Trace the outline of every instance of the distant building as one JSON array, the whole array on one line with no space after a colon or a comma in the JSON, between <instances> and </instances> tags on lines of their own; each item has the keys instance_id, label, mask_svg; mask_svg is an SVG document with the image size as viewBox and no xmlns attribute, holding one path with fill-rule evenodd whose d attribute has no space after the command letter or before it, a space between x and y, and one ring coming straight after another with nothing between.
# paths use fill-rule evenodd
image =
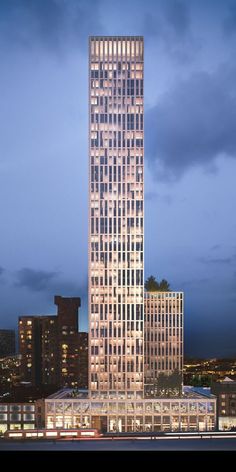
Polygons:
<instances>
[{"instance_id":1,"label":"distant building","mask_svg":"<svg viewBox=\"0 0 236 472\"><path fill-rule=\"evenodd\" d=\"M20 355L13 355L15 356L11 356L0 359L0 395L5 393L12 389L14 385L18 384L21 380L21 374L20 376L21 366L21 362Z\"/></svg>"},{"instance_id":2,"label":"distant building","mask_svg":"<svg viewBox=\"0 0 236 472\"><path fill-rule=\"evenodd\" d=\"M184 296L183 292L163 292L145 292L144 297L144 312L145 316L144 329L144 363L145 397L174 396L181 395L183 380L183 327L184 305Z\"/></svg>"},{"instance_id":3,"label":"distant building","mask_svg":"<svg viewBox=\"0 0 236 472\"><path fill-rule=\"evenodd\" d=\"M26 382L22 382L19 384L14 386L6 393L0 397L0 402L7 403L24 403L28 402L32 403L39 399L46 398L50 395L56 392L59 389L56 387L51 385L33 386Z\"/></svg>"},{"instance_id":4,"label":"distant building","mask_svg":"<svg viewBox=\"0 0 236 472\"><path fill-rule=\"evenodd\" d=\"M13 330L4 329L0 329L0 358L2 358L10 356L15 355L16 351L15 344L15 331Z\"/></svg>"},{"instance_id":5,"label":"distant building","mask_svg":"<svg viewBox=\"0 0 236 472\"><path fill-rule=\"evenodd\" d=\"M42 321L40 316L23 316L19 318L19 352L21 356L21 369L22 379L24 382L28 382L34 385L40 385L42 381Z\"/></svg>"},{"instance_id":6,"label":"distant building","mask_svg":"<svg viewBox=\"0 0 236 472\"><path fill-rule=\"evenodd\" d=\"M88 333L86 332L80 332L78 333L79 341L79 355L78 359L79 365L78 367L79 373L78 388L84 389L88 389Z\"/></svg>"},{"instance_id":7,"label":"distant building","mask_svg":"<svg viewBox=\"0 0 236 472\"><path fill-rule=\"evenodd\" d=\"M213 383L212 388L212 393L217 396L218 412L218 426L219 430L225 430L236 429L236 381L226 377L224 380L220 380Z\"/></svg>"},{"instance_id":8,"label":"distant building","mask_svg":"<svg viewBox=\"0 0 236 472\"><path fill-rule=\"evenodd\" d=\"M0 435L8 429L14 430L17 429L26 429L43 428L45 423L44 416L45 418L44 407L44 398L55 392L55 388L49 385L47 385L40 387L33 387L25 383L23 383L12 388L9 393L2 396L0 396Z\"/></svg>"},{"instance_id":9,"label":"distant building","mask_svg":"<svg viewBox=\"0 0 236 472\"><path fill-rule=\"evenodd\" d=\"M22 380L29 382L34 386L45 385L69 386L76 387L78 383L79 368L78 365L79 347L78 330L78 309L80 306L80 298L66 298L55 295L55 303L58 308L57 316L21 316L19 319L19 350L22 357L21 370L22 376Z\"/></svg>"},{"instance_id":10,"label":"distant building","mask_svg":"<svg viewBox=\"0 0 236 472\"><path fill-rule=\"evenodd\" d=\"M57 320L58 326L58 336L57 340L58 356L58 365L59 369L58 376L58 384L61 386L78 386L79 367L78 360L79 356L78 335L78 310L81 305L81 301L80 298L67 298L59 296L55 296L54 301L58 308Z\"/></svg>"},{"instance_id":11,"label":"distant building","mask_svg":"<svg viewBox=\"0 0 236 472\"><path fill-rule=\"evenodd\" d=\"M39 354L40 364L39 371L40 375L39 382L35 385L58 385L59 378L58 371L58 320L56 316L43 316L39 318L40 330L40 334Z\"/></svg>"},{"instance_id":12,"label":"distant building","mask_svg":"<svg viewBox=\"0 0 236 472\"><path fill-rule=\"evenodd\" d=\"M35 412L35 407L34 403L23 402L25 403L0 403L0 436L7 430L30 429L34 429L36 421Z\"/></svg>"}]
</instances>

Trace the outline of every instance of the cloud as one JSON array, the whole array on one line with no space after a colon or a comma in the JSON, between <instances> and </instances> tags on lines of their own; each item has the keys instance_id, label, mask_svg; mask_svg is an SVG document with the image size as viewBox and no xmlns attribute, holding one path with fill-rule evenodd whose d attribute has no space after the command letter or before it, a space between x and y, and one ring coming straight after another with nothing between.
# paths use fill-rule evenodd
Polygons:
<instances>
[{"instance_id":1,"label":"cloud","mask_svg":"<svg viewBox=\"0 0 236 472\"><path fill-rule=\"evenodd\" d=\"M185 36L189 32L190 22L190 14L189 9L186 3L180 0L170 0L164 3L164 7L163 11L164 15L171 26L175 32L179 36Z\"/></svg>"},{"instance_id":2,"label":"cloud","mask_svg":"<svg viewBox=\"0 0 236 472\"><path fill-rule=\"evenodd\" d=\"M158 56L158 50L160 53L160 48L164 50L164 54L175 63L191 63L195 57L195 53L199 50L199 44L197 43L192 30L192 16L191 5L187 2L180 0L158 0L160 1L155 0L154 2L141 3L140 9L142 12L142 19L139 27L142 34L144 35L145 43L152 43L154 55Z\"/></svg>"},{"instance_id":3,"label":"cloud","mask_svg":"<svg viewBox=\"0 0 236 472\"><path fill-rule=\"evenodd\" d=\"M158 197L159 196L157 192L153 191L147 191L149 192L145 192L145 201L149 201L156 200Z\"/></svg>"},{"instance_id":4,"label":"cloud","mask_svg":"<svg viewBox=\"0 0 236 472\"><path fill-rule=\"evenodd\" d=\"M173 198L169 195L162 195L155 191L147 191L149 192L145 192L145 201L149 201L158 200L165 204L170 205L172 204Z\"/></svg>"},{"instance_id":5,"label":"cloud","mask_svg":"<svg viewBox=\"0 0 236 472\"><path fill-rule=\"evenodd\" d=\"M58 271L40 270L29 268L23 268L15 272L7 271L10 276L4 285L0 284L0 296L1 300L0 319L0 323L2 327L11 328L15 328L18 316L24 314L49 314L55 312L54 300L54 296L58 295L66 297L81 297L81 304L79 321L81 330L87 330L87 277L82 278L80 273L66 276ZM78 278L78 284L76 281Z\"/></svg>"},{"instance_id":6,"label":"cloud","mask_svg":"<svg viewBox=\"0 0 236 472\"><path fill-rule=\"evenodd\" d=\"M65 279L60 272L53 271L39 270L28 268L22 268L15 273L16 280L14 284L17 287L21 288L25 288L31 292L44 292L46 297L50 299L56 294L64 296L79 296L84 299L86 298L87 294L87 277L83 282L79 284L71 280Z\"/></svg>"},{"instance_id":7,"label":"cloud","mask_svg":"<svg viewBox=\"0 0 236 472\"><path fill-rule=\"evenodd\" d=\"M221 248L221 245L219 244L215 244L217 245L213 245L210 249L211 251L215 251Z\"/></svg>"},{"instance_id":8,"label":"cloud","mask_svg":"<svg viewBox=\"0 0 236 472\"><path fill-rule=\"evenodd\" d=\"M195 72L188 79L178 82L175 87L163 96L158 104L147 111L145 124L146 142L146 156L150 166L158 173L159 179L178 179L189 167L198 166L209 167L219 155L236 156L236 135L235 131L236 113L236 68L224 64L213 73L201 72Z\"/></svg>"},{"instance_id":9,"label":"cloud","mask_svg":"<svg viewBox=\"0 0 236 472\"><path fill-rule=\"evenodd\" d=\"M225 34L231 36L231 35L236 33L236 3L231 0L229 4L228 6L227 4L227 12L224 19L223 24L223 30Z\"/></svg>"},{"instance_id":10,"label":"cloud","mask_svg":"<svg viewBox=\"0 0 236 472\"><path fill-rule=\"evenodd\" d=\"M183 279L185 280L180 281L179 286L185 288L183 289L195 288L206 284L209 283L210 279L211 278L197 278L193 279L187 279L189 280Z\"/></svg>"},{"instance_id":11,"label":"cloud","mask_svg":"<svg viewBox=\"0 0 236 472\"><path fill-rule=\"evenodd\" d=\"M228 257L217 258L205 257L200 258L199 261L203 263L204 264L208 264L225 265L229 265L235 262L236 260L236 254L233 255Z\"/></svg>"},{"instance_id":12,"label":"cloud","mask_svg":"<svg viewBox=\"0 0 236 472\"><path fill-rule=\"evenodd\" d=\"M1 265L0 267L0 281L1 285L5 285L6 283L5 275L6 271Z\"/></svg>"},{"instance_id":13,"label":"cloud","mask_svg":"<svg viewBox=\"0 0 236 472\"><path fill-rule=\"evenodd\" d=\"M31 49L36 43L50 51L68 51L72 44L78 49L81 44L85 47L89 35L100 35L107 34L107 29L111 28L111 33L119 31L118 34L144 34L145 40L156 39L177 61L190 60L194 52L189 50L189 44L193 45L190 29L191 22L190 9L187 1L179 0L151 0L145 3L141 0L120 1L118 5L112 4L106 0L10 0L0 0L0 40L4 41L8 47L12 45ZM128 21L124 25L124 12Z\"/></svg>"},{"instance_id":14,"label":"cloud","mask_svg":"<svg viewBox=\"0 0 236 472\"><path fill-rule=\"evenodd\" d=\"M150 37L155 36L168 41L171 37L179 40L184 37L189 33L191 21L189 6L184 2L180 0L158 1L160 2L155 1L145 4L142 3L143 16L141 28L143 28L145 36Z\"/></svg>"},{"instance_id":15,"label":"cloud","mask_svg":"<svg viewBox=\"0 0 236 472\"><path fill-rule=\"evenodd\" d=\"M81 299L82 306L84 307L85 301L87 297L88 288L87 279L87 278L83 280L80 284L75 282L75 281L70 280L66 280L61 278L56 280L52 283L50 287L50 291L49 295L54 294L58 294L64 296L79 296Z\"/></svg>"},{"instance_id":16,"label":"cloud","mask_svg":"<svg viewBox=\"0 0 236 472\"><path fill-rule=\"evenodd\" d=\"M86 40L88 35L99 30L100 25L99 4L99 0L93 0L92 4L83 0L72 0L68 1L62 0L1 0L0 5L0 37L9 44L18 45L31 48L33 43L38 42L46 48L53 50L63 48L72 42L76 43Z\"/></svg>"},{"instance_id":17,"label":"cloud","mask_svg":"<svg viewBox=\"0 0 236 472\"><path fill-rule=\"evenodd\" d=\"M18 287L24 287L32 291L43 291L47 290L52 281L55 281L59 274L58 272L52 272L48 271L36 270L28 268L23 268L16 272L17 280L15 284Z\"/></svg>"}]
</instances>

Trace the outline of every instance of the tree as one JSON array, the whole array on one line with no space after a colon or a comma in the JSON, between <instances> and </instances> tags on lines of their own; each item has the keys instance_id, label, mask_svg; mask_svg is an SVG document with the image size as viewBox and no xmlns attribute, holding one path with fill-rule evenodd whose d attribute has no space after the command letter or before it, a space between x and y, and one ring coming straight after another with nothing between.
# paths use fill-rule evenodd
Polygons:
<instances>
[{"instance_id":1,"label":"tree","mask_svg":"<svg viewBox=\"0 0 236 472\"><path fill-rule=\"evenodd\" d=\"M154 276L150 275L152 276L148 277L146 281L144 286L146 290L150 292L154 292L159 291L159 284Z\"/></svg>"},{"instance_id":2,"label":"tree","mask_svg":"<svg viewBox=\"0 0 236 472\"><path fill-rule=\"evenodd\" d=\"M167 280L163 279L162 279L159 285L159 290L162 291L170 291L170 286Z\"/></svg>"},{"instance_id":3,"label":"tree","mask_svg":"<svg viewBox=\"0 0 236 472\"><path fill-rule=\"evenodd\" d=\"M163 279L162 279L160 283L157 281L155 277L151 275L151 276L146 279L144 286L147 291L152 292L163 291L161 292L167 291L171 291L170 286L167 280Z\"/></svg>"}]
</instances>

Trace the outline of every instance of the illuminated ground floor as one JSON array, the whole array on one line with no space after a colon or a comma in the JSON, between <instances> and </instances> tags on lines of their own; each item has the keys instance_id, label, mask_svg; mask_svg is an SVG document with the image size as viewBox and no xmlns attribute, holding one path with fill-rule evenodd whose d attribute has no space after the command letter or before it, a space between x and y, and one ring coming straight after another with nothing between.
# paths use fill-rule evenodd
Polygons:
<instances>
[{"instance_id":1,"label":"illuminated ground floor","mask_svg":"<svg viewBox=\"0 0 236 472\"><path fill-rule=\"evenodd\" d=\"M5 433L6 430L31 429L35 427L35 407L33 403L0 403L0 436Z\"/></svg>"},{"instance_id":2,"label":"illuminated ground floor","mask_svg":"<svg viewBox=\"0 0 236 472\"><path fill-rule=\"evenodd\" d=\"M68 390L63 398L63 393L59 392L53 395L45 400L45 427L49 429L58 428L97 428L102 432L135 432L158 431L213 431L216 427L216 398L211 395L208 397L203 395L189 394L181 398L169 399L153 399L133 400L129 399L123 400L112 400L104 399L100 401L87 398L81 398L81 399L69 397Z\"/></svg>"},{"instance_id":3,"label":"illuminated ground floor","mask_svg":"<svg viewBox=\"0 0 236 472\"><path fill-rule=\"evenodd\" d=\"M220 416L218 421L219 425L219 430L224 431L233 429L236 430L236 416Z\"/></svg>"}]
</instances>

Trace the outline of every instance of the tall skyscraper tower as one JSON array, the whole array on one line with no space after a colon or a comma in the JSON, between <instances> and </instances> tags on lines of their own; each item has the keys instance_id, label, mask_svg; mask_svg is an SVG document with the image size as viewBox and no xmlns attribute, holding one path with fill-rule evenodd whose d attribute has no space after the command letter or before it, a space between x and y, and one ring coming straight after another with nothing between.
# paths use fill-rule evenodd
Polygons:
<instances>
[{"instance_id":1,"label":"tall skyscraper tower","mask_svg":"<svg viewBox=\"0 0 236 472\"><path fill-rule=\"evenodd\" d=\"M92 397L142 397L144 385L143 371L144 359L143 261L143 239L144 235L143 224L143 160L144 154L143 141L144 137L143 126L143 38L138 36L124 37L91 37L89 45L89 148L90 170L89 195L89 363L89 386Z\"/></svg>"}]
</instances>

